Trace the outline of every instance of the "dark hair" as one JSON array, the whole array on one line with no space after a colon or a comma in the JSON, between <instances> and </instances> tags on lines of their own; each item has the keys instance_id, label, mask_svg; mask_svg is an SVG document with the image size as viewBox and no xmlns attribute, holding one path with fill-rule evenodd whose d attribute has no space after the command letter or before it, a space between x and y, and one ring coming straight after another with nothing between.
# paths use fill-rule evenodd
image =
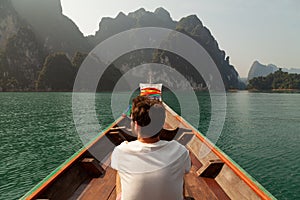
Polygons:
<instances>
[{"instance_id":1,"label":"dark hair","mask_svg":"<svg viewBox=\"0 0 300 200\"><path fill-rule=\"evenodd\" d=\"M162 104L159 100L150 98L145 96L139 96L135 98L134 98L132 102L132 112L131 116L133 121L137 122L138 125L141 126L141 137L146 138L153 138L158 136L164 124L165 120L165 110Z\"/></svg>"}]
</instances>

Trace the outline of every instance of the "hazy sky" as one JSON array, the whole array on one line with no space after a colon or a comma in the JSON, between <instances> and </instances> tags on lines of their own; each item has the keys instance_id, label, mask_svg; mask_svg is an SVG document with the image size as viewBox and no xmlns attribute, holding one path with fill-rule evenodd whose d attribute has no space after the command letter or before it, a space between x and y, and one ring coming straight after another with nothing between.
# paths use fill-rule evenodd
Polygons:
<instances>
[{"instance_id":1,"label":"hazy sky","mask_svg":"<svg viewBox=\"0 0 300 200\"><path fill-rule=\"evenodd\" d=\"M217 41L221 49L225 50L226 54L230 56L230 63L235 66L241 77L246 77L250 67L256 59L263 64L274 64L280 67L293 68L300 68L300 1L296 0L206 0L133 0L89 0L85 1L77 0L61 0L63 9L63 13L74 21L82 32L86 35L94 34L99 27L99 23L102 17L115 17L121 11L127 14L136 10L142 7L149 11L153 11L158 7L162 7L169 11L173 19L177 21L181 18L195 13L203 23L211 32Z\"/></svg>"}]
</instances>

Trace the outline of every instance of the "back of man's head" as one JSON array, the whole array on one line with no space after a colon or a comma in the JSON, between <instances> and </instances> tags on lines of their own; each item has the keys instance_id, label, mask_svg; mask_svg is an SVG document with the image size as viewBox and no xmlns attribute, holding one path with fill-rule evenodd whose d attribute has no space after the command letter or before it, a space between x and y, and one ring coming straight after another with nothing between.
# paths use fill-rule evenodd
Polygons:
<instances>
[{"instance_id":1,"label":"back of man's head","mask_svg":"<svg viewBox=\"0 0 300 200\"><path fill-rule=\"evenodd\" d=\"M132 113L132 120L138 124L141 128L140 135L140 137L145 138L150 138L157 137L164 124L165 120L165 110L161 102L158 100L143 96L139 96L134 99L133 98Z\"/></svg>"}]
</instances>

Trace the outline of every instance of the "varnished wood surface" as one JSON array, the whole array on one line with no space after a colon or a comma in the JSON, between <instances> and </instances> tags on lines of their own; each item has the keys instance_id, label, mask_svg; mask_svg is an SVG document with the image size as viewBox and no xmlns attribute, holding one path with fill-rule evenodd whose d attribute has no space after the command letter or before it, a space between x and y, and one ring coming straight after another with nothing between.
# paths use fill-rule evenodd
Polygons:
<instances>
[{"instance_id":1,"label":"varnished wood surface","mask_svg":"<svg viewBox=\"0 0 300 200\"><path fill-rule=\"evenodd\" d=\"M191 153L190 152L191 162L192 160L192 165L191 169L189 173L185 175L185 191L187 191L186 196L188 196L192 197L196 200L204 200L208 200L219 199L226 200L230 199L214 179L210 178L206 178L198 177L196 173L197 170L201 167L202 167L202 163Z\"/></svg>"},{"instance_id":2,"label":"varnished wood surface","mask_svg":"<svg viewBox=\"0 0 300 200\"><path fill-rule=\"evenodd\" d=\"M114 193L115 189L116 171L108 167L104 176L97 178L93 178L87 186L86 188L78 199L83 200L89 200L102 199L100 200L110 199L111 196L115 195Z\"/></svg>"}]
</instances>

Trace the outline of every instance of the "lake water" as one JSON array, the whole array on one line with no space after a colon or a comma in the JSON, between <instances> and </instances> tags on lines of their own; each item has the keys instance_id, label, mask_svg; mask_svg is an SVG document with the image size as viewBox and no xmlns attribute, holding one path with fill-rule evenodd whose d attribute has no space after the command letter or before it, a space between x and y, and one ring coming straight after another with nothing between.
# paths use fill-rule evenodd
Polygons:
<instances>
[{"instance_id":1,"label":"lake water","mask_svg":"<svg viewBox=\"0 0 300 200\"><path fill-rule=\"evenodd\" d=\"M245 92L227 93L227 107L225 124L216 146L218 146L278 199L300 199L300 144L300 94L251 93ZM72 113L72 93L0 93L0 199L18 199L81 147L82 143L74 125ZM113 121L110 104L111 93L98 93L96 97L96 110L100 126L104 128ZM210 96L206 93L196 93L200 102L201 117L199 129L202 133L206 133L210 119ZM172 94L165 93L164 100L179 113L180 109L177 99ZM85 125L86 131L89 132L89 125Z\"/></svg>"}]
</instances>

